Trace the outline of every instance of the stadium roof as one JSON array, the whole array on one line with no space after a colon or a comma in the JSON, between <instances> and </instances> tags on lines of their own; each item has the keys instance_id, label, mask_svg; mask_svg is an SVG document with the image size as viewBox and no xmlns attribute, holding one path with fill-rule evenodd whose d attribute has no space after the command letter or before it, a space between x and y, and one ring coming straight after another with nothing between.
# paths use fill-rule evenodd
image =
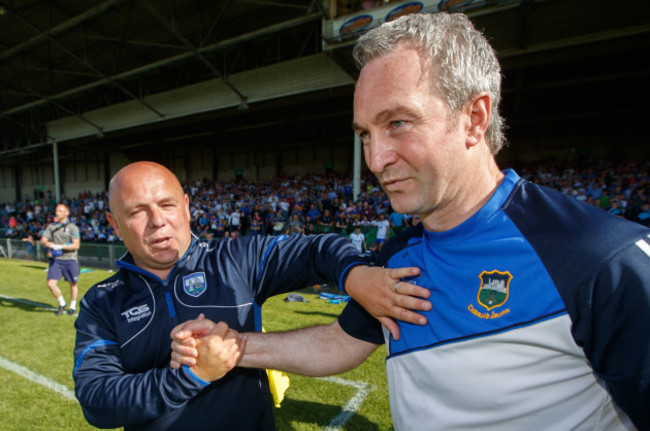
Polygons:
<instances>
[{"instance_id":1,"label":"stadium roof","mask_svg":"<svg viewBox=\"0 0 650 431\"><path fill-rule=\"evenodd\" d=\"M354 38L335 37L330 31L335 21L330 0L61 0L55 1L0 0L0 164L14 163L56 140L59 144L104 152L123 151L148 153L162 146L218 146L224 151L237 151L243 147L276 149L288 145L326 145L351 141L352 95L357 72L350 59ZM628 133L646 128L649 109L646 99L650 92L650 2L643 0L608 1L598 0L455 1L476 6L466 11L496 47L504 70L503 111L509 125L508 137L512 141L577 133L602 135Z\"/></svg>"}]
</instances>

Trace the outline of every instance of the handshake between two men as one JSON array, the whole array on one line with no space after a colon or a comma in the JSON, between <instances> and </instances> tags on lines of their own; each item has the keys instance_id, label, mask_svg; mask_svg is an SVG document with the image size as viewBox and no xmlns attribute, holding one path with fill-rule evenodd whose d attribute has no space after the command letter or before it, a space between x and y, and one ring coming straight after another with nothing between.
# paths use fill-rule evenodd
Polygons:
<instances>
[{"instance_id":1,"label":"handshake between two men","mask_svg":"<svg viewBox=\"0 0 650 431\"><path fill-rule=\"evenodd\" d=\"M240 362L246 347L246 336L241 336L236 330L230 329L225 322L215 323L205 318L201 313L197 319L183 323L174 328L171 333L173 350L171 358L171 368L178 368L182 365L187 365L195 375L205 381L211 382L220 379Z\"/></svg>"},{"instance_id":2,"label":"handshake between two men","mask_svg":"<svg viewBox=\"0 0 650 431\"><path fill-rule=\"evenodd\" d=\"M198 318L178 325L171 332L172 343L171 368L178 368L185 364L198 377L208 382L218 380L236 366L251 368L265 368L285 371L308 376L323 376L341 373L356 368L380 345L350 335L341 327L340 318L330 324L305 328L279 333L267 333L253 332L241 334L223 322L216 323L205 318L202 313ZM399 327L395 319L409 323L423 325L427 323L425 316L412 310L431 310L431 303L425 300L430 293L427 289L399 280L417 275L420 271L416 268L402 268L385 270L377 268L359 268L350 274L346 287L357 301L347 307L360 307L361 303L369 313L377 318L376 325L383 324L396 340L400 338ZM367 281L373 277L377 277L376 289L360 289L362 279Z\"/></svg>"}]
</instances>

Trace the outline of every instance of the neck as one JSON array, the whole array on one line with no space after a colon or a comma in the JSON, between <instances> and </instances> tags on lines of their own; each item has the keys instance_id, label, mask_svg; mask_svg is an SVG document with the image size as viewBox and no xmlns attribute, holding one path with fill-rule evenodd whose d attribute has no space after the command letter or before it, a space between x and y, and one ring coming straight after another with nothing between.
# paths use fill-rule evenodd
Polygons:
<instances>
[{"instance_id":1,"label":"neck","mask_svg":"<svg viewBox=\"0 0 650 431\"><path fill-rule=\"evenodd\" d=\"M150 272L160 278L161 280L166 281L166 280L168 276L171 271L171 268L168 269L158 270L149 269Z\"/></svg>"},{"instance_id":2,"label":"neck","mask_svg":"<svg viewBox=\"0 0 650 431\"><path fill-rule=\"evenodd\" d=\"M450 230L461 224L481 209L492 196L500 184L504 177L491 155L488 161L461 173L462 178L457 181L459 185L456 190L451 190L446 199L439 204L434 210L427 214L420 214L424 228L430 231L439 232Z\"/></svg>"}]
</instances>

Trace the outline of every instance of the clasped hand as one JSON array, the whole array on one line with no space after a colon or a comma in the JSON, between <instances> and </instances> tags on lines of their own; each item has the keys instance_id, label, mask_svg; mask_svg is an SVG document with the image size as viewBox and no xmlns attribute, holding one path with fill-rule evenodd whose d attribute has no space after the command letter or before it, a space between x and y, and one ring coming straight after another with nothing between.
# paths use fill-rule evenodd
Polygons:
<instances>
[{"instance_id":1,"label":"clasped hand","mask_svg":"<svg viewBox=\"0 0 650 431\"><path fill-rule=\"evenodd\" d=\"M423 325L427 323L427 318L420 312L430 310L432 305L427 299L430 295L429 290L411 283L401 281L418 275L420 271L416 267L388 269L384 268L359 266L351 269L346 282L346 291L384 325L391 333L396 341L400 336L399 327L395 319L414 324ZM239 363L245 351L246 339L223 322L215 323L207 319L201 314L198 318L181 324L174 328L171 333L172 343L171 368L178 368L182 365L186 365L199 377L210 382L219 379Z\"/></svg>"},{"instance_id":2,"label":"clasped hand","mask_svg":"<svg viewBox=\"0 0 650 431\"><path fill-rule=\"evenodd\" d=\"M182 365L187 365L197 377L210 382L218 380L238 364L245 350L246 339L240 336L238 332L229 328L227 324L223 322L215 323L207 319L201 314L197 319L185 322L175 327L170 334L172 340L172 352L170 364L172 368L178 368Z\"/></svg>"}]
</instances>

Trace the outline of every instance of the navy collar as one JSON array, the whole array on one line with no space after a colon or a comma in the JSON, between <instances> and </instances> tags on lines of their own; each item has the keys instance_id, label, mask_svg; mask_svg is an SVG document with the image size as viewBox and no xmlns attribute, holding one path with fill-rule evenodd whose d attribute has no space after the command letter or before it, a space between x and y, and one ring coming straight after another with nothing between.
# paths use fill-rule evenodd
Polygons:
<instances>
[{"instance_id":1,"label":"navy collar","mask_svg":"<svg viewBox=\"0 0 650 431\"><path fill-rule=\"evenodd\" d=\"M188 249L180 259L173 266L168 274L166 282L164 281L154 274L136 265L134 262L132 254L128 251L120 259L116 261L116 266L122 269L138 273L158 280L163 284L169 282L171 276L175 269L188 259L199 239L192 232L192 240Z\"/></svg>"}]
</instances>

